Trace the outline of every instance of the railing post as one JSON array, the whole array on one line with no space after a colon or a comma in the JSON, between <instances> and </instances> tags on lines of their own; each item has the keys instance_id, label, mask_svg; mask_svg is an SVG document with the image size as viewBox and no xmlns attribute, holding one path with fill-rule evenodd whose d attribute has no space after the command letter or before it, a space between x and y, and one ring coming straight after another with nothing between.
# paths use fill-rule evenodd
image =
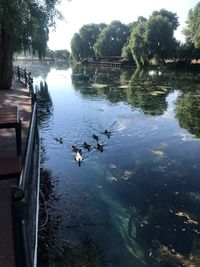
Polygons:
<instances>
[{"instance_id":1,"label":"railing post","mask_svg":"<svg viewBox=\"0 0 200 267\"><path fill-rule=\"evenodd\" d=\"M17 67L17 73L18 79L20 82L20 69L18 65Z\"/></svg>"},{"instance_id":2,"label":"railing post","mask_svg":"<svg viewBox=\"0 0 200 267\"><path fill-rule=\"evenodd\" d=\"M31 259L29 243L28 244L26 229L27 229L26 224L26 205L27 205L24 199L24 195L23 191L19 188L20 189L14 189L12 190L17 192L13 192L12 196L13 196L12 210L13 218L13 229L14 239L15 257L15 261L16 267L30 267L32 266Z\"/></svg>"},{"instance_id":3,"label":"railing post","mask_svg":"<svg viewBox=\"0 0 200 267\"><path fill-rule=\"evenodd\" d=\"M32 82L31 76L31 72L29 72L28 75L28 85L30 86Z\"/></svg>"},{"instance_id":4,"label":"railing post","mask_svg":"<svg viewBox=\"0 0 200 267\"><path fill-rule=\"evenodd\" d=\"M27 78L26 67L24 70L24 74L25 84L27 88Z\"/></svg>"}]
</instances>

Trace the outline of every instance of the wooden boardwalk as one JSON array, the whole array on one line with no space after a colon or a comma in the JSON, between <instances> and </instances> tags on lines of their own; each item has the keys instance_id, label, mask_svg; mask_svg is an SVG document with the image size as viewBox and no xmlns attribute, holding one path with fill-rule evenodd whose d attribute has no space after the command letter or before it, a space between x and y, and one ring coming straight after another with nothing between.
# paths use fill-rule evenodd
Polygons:
<instances>
[{"instance_id":1,"label":"wooden boardwalk","mask_svg":"<svg viewBox=\"0 0 200 267\"><path fill-rule=\"evenodd\" d=\"M13 231L12 227L11 198L11 193L12 187L17 184L17 179L10 179L8 180L0 180L0 239L0 266L11 267L15 267L14 256ZM6 107L10 106L12 107L17 106L20 111L20 115L22 122L22 157L25 148L26 140L30 121L31 111L31 100L29 92L21 82L14 82L11 90L0 91L0 107L6 106ZM16 147L16 138L15 129L0 129L0 158L2 159L15 156L17 152ZM9 162L6 163L9 164Z\"/></svg>"}]
</instances>

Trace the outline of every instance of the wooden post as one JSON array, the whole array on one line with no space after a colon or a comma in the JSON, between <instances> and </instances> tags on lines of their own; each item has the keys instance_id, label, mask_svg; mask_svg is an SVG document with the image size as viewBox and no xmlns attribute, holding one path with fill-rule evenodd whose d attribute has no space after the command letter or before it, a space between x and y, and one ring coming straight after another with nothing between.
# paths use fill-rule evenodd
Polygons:
<instances>
[{"instance_id":1,"label":"wooden post","mask_svg":"<svg viewBox=\"0 0 200 267\"><path fill-rule=\"evenodd\" d=\"M27 78L26 67L24 70L24 74L25 84L27 88Z\"/></svg>"},{"instance_id":2,"label":"wooden post","mask_svg":"<svg viewBox=\"0 0 200 267\"><path fill-rule=\"evenodd\" d=\"M18 79L20 82L20 70L19 66L17 66L17 71Z\"/></svg>"}]
</instances>

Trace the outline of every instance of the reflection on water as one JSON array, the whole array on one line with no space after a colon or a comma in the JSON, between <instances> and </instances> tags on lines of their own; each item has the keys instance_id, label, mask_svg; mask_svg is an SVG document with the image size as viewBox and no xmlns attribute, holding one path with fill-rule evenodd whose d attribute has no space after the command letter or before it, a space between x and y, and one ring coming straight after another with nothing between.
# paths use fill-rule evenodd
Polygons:
<instances>
[{"instance_id":1,"label":"reflection on water","mask_svg":"<svg viewBox=\"0 0 200 267\"><path fill-rule=\"evenodd\" d=\"M200 100L200 91L198 90L193 90L181 95L177 101L176 114L177 117L181 127L186 129L197 137L199 138L200 136L200 104L199 106Z\"/></svg>"},{"instance_id":2,"label":"reflection on water","mask_svg":"<svg viewBox=\"0 0 200 267\"><path fill-rule=\"evenodd\" d=\"M78 266L89 263L93 266L136 267L149 266L147 267L199 266L200 258L200 229L199 225L200 215L200 189L199 176L200 172L199 157L200 152L199 75L189 73L169 73L154 71L112 70L106 69L84 68L76 66L71 69L50 67L45 76L45 81L40 85L40 77L36 76L35 80L39 88L39 106L40 129L48 158L45 164L59 180L54 189L60 197L54 204L55 214L61 215L58 234L77 247L81 255L89 254ZM87 254L81 244L87 238L94 243L101 251L109 265L99 259L97 251ZM80 169L75 161L75 154L72 150L72 145L82 149L83 160ZM97 142L103 146L103 154L96 148ZM105 133L106 129L111 132L110 139ZM43 67L40 66L40 76L43 77ZM91 145L90 149L84 146L84 142ZM98 135L98 140L93 137ZM34 75L34 65L32 71Z\"/></svg>"}]
</instances>

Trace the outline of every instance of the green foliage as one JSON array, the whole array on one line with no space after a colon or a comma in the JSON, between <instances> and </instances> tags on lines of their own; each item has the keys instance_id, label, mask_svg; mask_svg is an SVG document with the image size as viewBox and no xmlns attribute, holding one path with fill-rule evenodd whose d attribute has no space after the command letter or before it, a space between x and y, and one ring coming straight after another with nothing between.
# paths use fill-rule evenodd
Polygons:
<instances>
[{"instance_id":1,"label":"green foliage","mask_svg":"<svg viewBox=\"0 0 200 267\"><path fill-rule=\"evenodd\" d=\"M154 11L150 17L149 18L147 23L146 34L146 38L148 45L150 56L151 58L155 58L159 61L164 62L164 59L170 58L174 56L177 44L177 43L173 36L174 30L176 30L178 26L178 19L175 13L173 13L163 9L159 10L161 11Z\"/></svg>"},{"instance_id":2,"label":"green foliage","mask_svg":"<svg viewBox=\"0 0 200 267\"><path fill-rule=\"evenodd\" d=\"M88 24L83 26L79 31L79 33L75 33L71 41L71 46L72 54L73 58L77 61L80 61L84 59L95 58L94 45L96 42L97 38L98 38L100 33L106 26L107 25L102 23L100 24Z\"/></svg>"},{"instance_id":3,"label":"green foliage","mask_svg":"<svg viewBox=\"0 0 200 267\"><path fill-rule=\"evenodd\" d=\"M33 53L37 52L39 57L40 58L44 57L45 53L46 45L48 40L49 28L50 26L54 26L55 22L55 18L61 17L55 6L60 0L42 0L44 1L36 0L0 0L0 75L0 89L10 89L12 82L12 61L14 52L18 52L22 50L32 50Z\"/></svg>"},{"instance_id":4,"label":"green foliage","mask_svg":"<svg viewBox=\"0 0 200 267\"><path fill-rule=\"evenodd\" d=\"M140 67L146 63L147 63L148 57L148 45L146 39L146 32L147 22L145 21L141 21L139 22L138 22L136 27L133 28L131 35L130 42L130 46L133 57L136 63L137 67Z\"/></svg>"},{"instance_id":5,"label":"green foliage","mask_svg":"<svg viewBox=\"0 0 200 267\"><path fill-rule=\"evenodd\" d=\"M70 52L67 50L58 50L52 51L54 50L47 49L46 52L45 56L49 58L56 59L65 60L69 60L70 56Z\"/></svg>"},{"instance_id":6,"label":"green foliage","mask_svg":"<svg viewBox=\"0 0 200 267\"><path fill-rule=\"evenodd\" d=\"M120 56L121 52L124 45L127 41L127 39L130 35L130 31L129 27L123 24L119 21L113 21L112 23L105 28L104 28L100 34L98 39L94 47L95 51L97 57L101 57Z\"/></svg>"},{"instance_id":7,"label":"green foliage","mask_svg":"<svg viewBox=\"0 0 200 267\"><path fill-rule=\"evenodd\" d=\"M185 43L187 44L183 44L178 47L177 46L176 56L179 60L183 60L190 61L193 59L199 59L200 57L200 49L195 48L194 45L195 44L189 43Z\"/></svg>"},{"instance_id":8,"label":"green foliage","mask_svg":"<svg viewBox=\"0 0 200 267\"><path fill-rule=\"evenodd\" d=\"M79 33L82 39L83 50L83 57L86 58L95 58L94 45L96 42L102 29L106 27L106 24L87 24L89 25L85 25L80 29Z\"/></svg>"},{"instance_id":9,"label":"green foliage","mask_svg":"<svg viewBox=\"0 0 200 267\"><path fill-rule=\"evenodd\" d=\"M13 44L13 50L16 51L24 50L28 50L32 48L34 53L37 52L40 58L44 56L49 32L48 28L54 25L55 19L59 16L59 12L55 8L56 3L60 1L56 0L48 0L44 1L28 0L24 1L16 0L17 1L9 0L0 0L0 19L1 31L4 30L9 34L12 40Z\"/></svg>"},{"instance_id":10,"label":"green foliage","mask_svg":"<svg viewBox=\"0 0 200 267\"><path fill-rule=\"evenodd\" d=\"M177 17L176 13L173 13L164 9L159 10L161 11L154 11L152 14L153 17L160 16L166 18L168 20L168 24L172 31L176 30L179 25L178 21L178 17Z\"/></svg>"},{"instance_id":11,"label":"green foliage","mask_svg":"<svg viewBox=\"0 0 200 267\"><path fill-rule=\"evenodd\" d=\"M82 37L81 39L80 35L81 34L75 33L71 41L71 46L72 56L75 61L81 61L83 58L83 52L82 50L83 44Z\"/></svg>"},{"instance_id":12,"label":"green foliage","mask_svg":"<svg viewBox=\"0 0 200 267\"><path fill-rule=\"evenodd\" d=\"M121 57L122 62L126 63L130 63L133 64L134 62L131 50L130 44L129 43L125 45L122 50Z\"/></svg>"},{"instance_id":13,"label":"green foliage","mask_svg":"<svg viewBox=\"0 0 200 267\"><path fill-rule=\"evenodd\" d=\"M200 48L200 1L194 8L189 11L188 15L187 26L185 30L185 33L187 42L194 44L194 45L196 48Z\"/></svg>"},{"instance_id":14,"label":"green foliage","mask_svg":"<svg viewBox=\"0 0 200 267\"><path fill-rule=\"evenodd\" d=\"M178 26L178 19L175 13L170 12L164 9L159 10L161 11L154 11L147 21L144 17L139 17L137 21L132 26L132 31L130 41L130 46L132 54L137 66L139 67L148 63L153 57L155 62L164 62L164 58L165 59L176 56L175 55L176 48L178 44L173 36L174 30L176 30Z\"/></svg>"},{"instance_id":15,"label":"green foliage","mask_svg":"<svg viewBox=\"0 0 200 267\"><path fill-rule=\"evenodd\" d=\"M177 102L176 109L176 117L178 118L180 126L183 128L187 129L190 133L195 134L199 139L200 135L200 109L199 105L200 95L199 91L194 91L196 92L189 92L184 94L180 96Z\"/></svg>"}]
</instances>

